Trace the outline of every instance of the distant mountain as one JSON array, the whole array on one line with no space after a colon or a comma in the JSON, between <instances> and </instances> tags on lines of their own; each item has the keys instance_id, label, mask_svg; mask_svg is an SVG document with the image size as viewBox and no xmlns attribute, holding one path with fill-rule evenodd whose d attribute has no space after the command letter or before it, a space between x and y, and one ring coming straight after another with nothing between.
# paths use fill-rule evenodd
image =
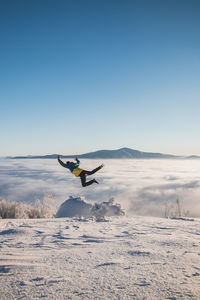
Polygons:
<instances>
[{"instance_id":1,"label":"distant mountain","mask_svg":"<svg viewBox=\"0 0 200 300\"><path fill-rule=\"evenodd\" d=\"M135 159L139 159L166 158L180 158L182 157L168 154L155 153L149 152L144 152L128 148L120 148L122 149L112 150L101 150L78 155L62 155L63 158L74 158L77 156L78 158L99 159L127 159L127 158L131 159L131 158ZM38 158L47 159L53 159L57 158L57 154L51 154L53 155L35 156L20 156L10 157L8 158L19 159L40 159Z\"/></svg>"},{"instance_id":2,"label":"distant mountain","mask_svg":"<svg viewBox=\"0 0 200 300\"><path fill-rule=\"evenodd\" d=\"M158 153L144 152L139 151L128 148L120 148L122 149L112 150L101 150L84 154L78 156L81 158L96 158L105 159L111 158L109 159L116 158L114 159L131 158L172 158L176 157L172 155Z\"/></svg>"}]
</instances>

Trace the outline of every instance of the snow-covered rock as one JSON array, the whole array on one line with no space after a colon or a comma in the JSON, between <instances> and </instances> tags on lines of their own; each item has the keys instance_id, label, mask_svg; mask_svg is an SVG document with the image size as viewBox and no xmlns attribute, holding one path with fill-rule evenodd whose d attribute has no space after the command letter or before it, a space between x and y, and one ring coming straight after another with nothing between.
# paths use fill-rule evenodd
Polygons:
<instances>
[{"instance_id":1,"label":"snow-covered rock","mask_svg":"<svg viewBox=\"0 0 200 300\"><path fill-rule=\"evenodd\" d=\"M61 205L58 210L56 214L56 218L65 217L91 217L102 218L106 216L115 216L124 215L124 213L119 204L114 204L114 199L112 198L107 202L98 203L92 204L87 203L84 199L80 197L74 198L71 195L70 198L63 203Z\"/></svg>"},{"instance_id":2,"label":"snow-covered rock","mask_svg":"<svg viewBox=\"0 0 200 300\"><path fill-rule=\"evenodd\" d=\"M86 217L90 217L91 215L91 213L92 205L87 203L80 197L74 198L71 195L70 198L61 204L56 214L56 218L65 217L80 217L82 216Z\"/></svg>"}]
</instances>

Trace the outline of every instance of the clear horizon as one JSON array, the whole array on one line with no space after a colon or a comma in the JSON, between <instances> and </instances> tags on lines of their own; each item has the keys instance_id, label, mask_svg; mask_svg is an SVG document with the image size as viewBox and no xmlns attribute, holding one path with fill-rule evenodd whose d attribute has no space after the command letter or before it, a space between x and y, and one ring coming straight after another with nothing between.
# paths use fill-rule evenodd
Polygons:
<instances>
[{"instance_id":1,"label":"clear horizon","mask_svg":"<svg viewBox=\"0 0 200 300\"><path fill-rule=\"evenodd\" d=\"M1 106L0 133L1 147L0 156L41 155L56 153L71 154L80 154L105 149L115 149L126 147L146 152L157 152L178 155L200 155L200 143L199 139L200 121L199 115L200 105L200 2L193 0L173 0L165 1L153 0L131 1L113 0L81 1L61 0L44 2L39 0L17 1L12 0L1 3L0 22L1 53L0 58L0 102Z\"/></svg>"}]
</instances>

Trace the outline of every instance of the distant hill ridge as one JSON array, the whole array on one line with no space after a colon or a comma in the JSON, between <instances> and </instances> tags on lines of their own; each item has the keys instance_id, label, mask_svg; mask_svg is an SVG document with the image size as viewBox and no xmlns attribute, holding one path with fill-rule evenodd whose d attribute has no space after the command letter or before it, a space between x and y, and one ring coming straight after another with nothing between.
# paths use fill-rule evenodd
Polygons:
<instances>
[{"instance_id":1,"label":"distant hill ridge","mask_svg":"<svg viewBox=\"0 0 200 300\"><path fill-rule=\"evenodd\" d=\"M113 150L101 150L84 154L78 156L81 158L121 158L163 158L161 157L167 158L171 158L175 156L166 154L168 155L158 153L144 152L128 148L119 148L121 149Z\"/></svg>"},{"instance_id":2,"label":"distant hill ridge","mask_svg":"<svg viewBox=\"0 0 200 300\"><path fill-rule=\"evenodd\" d=\"M97 159L131 159L131 158L135 159L139 159L166 158L185 158L196 159L200 158L200 156L190 156L186 157L160 153L144 152L125 147L115 150L100 150L83 154L77 155L79 154L73 155L62 155L63 158L75 158L76 156L80 158ZM57 154L50 154L52 155L34 156L30 156L32 155L26 156L20 156L10 157L8 158L19 159L37 159L41 158L46 159L53 159L57 158Z\"/></svg>"}]
</instances>

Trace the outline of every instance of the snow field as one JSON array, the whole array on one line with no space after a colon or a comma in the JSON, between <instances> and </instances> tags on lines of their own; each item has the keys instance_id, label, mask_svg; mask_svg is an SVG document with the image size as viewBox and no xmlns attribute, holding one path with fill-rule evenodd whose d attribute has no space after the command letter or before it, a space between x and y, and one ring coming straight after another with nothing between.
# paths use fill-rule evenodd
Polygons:
<instances>
[{"instance_id":1,"label":"snow field","mask_svg":"<svg viewBox=\"0 0 200 300\"><path fill-rule=\"evenodd\" d=\"M92 219L65 218L55 219L29 219L25 220L15 219L0 220L0 250L1 254L0 265L0 294L2 300L37 299L139 299L200 299L200 219L173 220L149 217L121 217L111 217L108 222L96 222Z\"/></svg>"}]
</instances>

